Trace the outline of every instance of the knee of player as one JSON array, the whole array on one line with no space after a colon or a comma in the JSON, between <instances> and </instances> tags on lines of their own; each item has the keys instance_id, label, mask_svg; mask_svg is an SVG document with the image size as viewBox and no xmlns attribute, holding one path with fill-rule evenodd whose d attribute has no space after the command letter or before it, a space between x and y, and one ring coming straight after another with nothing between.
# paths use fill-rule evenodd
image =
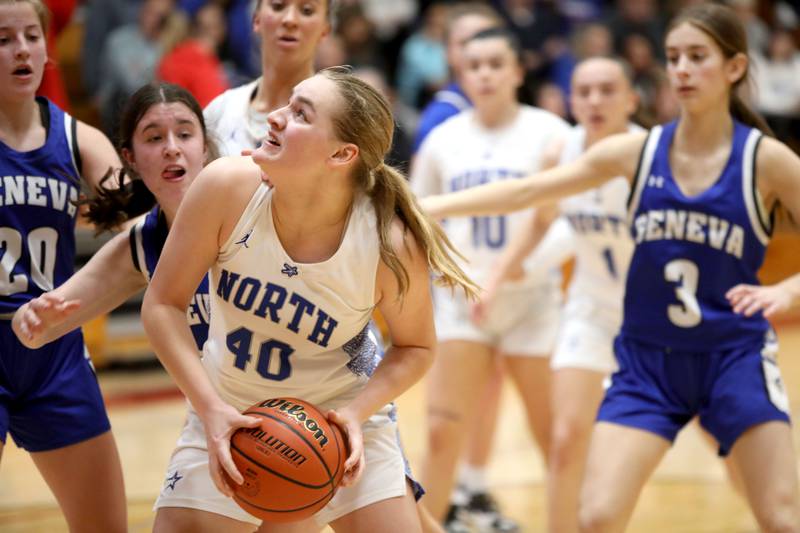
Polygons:
<instances>
[{"instance_id":1,"label":"knee of player","mask_svg":"<svg viewBox=\"0 0 800 533\"><path fill-rule=\"evenodd\" d=\"M581 499L579 506L579 529L581 533L602 533L613 530L618 517L612 505L604 497L588 498L584 494Z\"/></svg>"},{"instance_id":2,"label":"knee of player","mask_svg":"<svg viewBox=\"0 0 800 533\"><path fill-rule=\"evenodd\" d=\"M551 434L551 455L555 456L562 455L570 455L575 451L585 447L585 441L591 436L592 424L586 424L574 419L560 419L556 418L553 423Z\"/></svg>"},{"instance_id":3,"label":"knee of player","mask_svg":"<svg viewBox=\"0 0 800 533\"><path fill-rule=\"evenodd\" d=\"M765 533L800 533L800 502L797 501L796 496L787 494L774 500L764 509L759 514L758 522Z\"/></svg>"},{"instance_id":4,"label":"knee of player","mask_svg":"<svg viewBox=\"0 0 800 533\"><path fill-rule=\"evenodd\" d=\"M457 437L459 432L463 432L465 430L461 415L455 412L446 411L438 409L430 409L428 415L428 445L431 452L443 451L451 448L456 445L459 440Z\"/></svg>"}]
</instances>

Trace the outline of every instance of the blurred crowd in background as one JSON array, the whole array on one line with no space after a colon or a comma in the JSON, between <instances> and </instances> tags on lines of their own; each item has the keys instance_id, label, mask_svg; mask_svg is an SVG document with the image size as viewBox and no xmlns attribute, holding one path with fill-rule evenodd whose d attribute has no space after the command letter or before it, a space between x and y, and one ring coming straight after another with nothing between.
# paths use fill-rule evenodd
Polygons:
<instances>
[{"instance_id":1,"label":"blurred crowd in background","mask_svg":"<svg viewBox=\"0 0 800 533\"><path fill-rule=\"evenodd\" d=\"M79 118L102 128L112 138L121 103L145 82L160 79L186 86L204 106L224 90L254 79L260 72L259 47L252 29L253 0L47 0L54 16L50 37L51 57L55 58L41 90ZM641 104L637 121L646 126L672 119L676 111L663 68L662 43L667 20L693 0L486 0L518 35L523 46L526 75L520 99L569 119L567 97L572 69L579 60L594 55L618 54L630 63ZM335 31L322 42L317 58L318 68L348 63L384 91L394 104L398 130L394 152L396 164L409 162L420 112L437 91L451 82L448 64L446 22L452 2L417 0L340 0ZM771 124L777 136L798 150L800 145L800 2L783 0L728 0L746 25L754 66L751 99Z\"/></svg>"}]
</instances>

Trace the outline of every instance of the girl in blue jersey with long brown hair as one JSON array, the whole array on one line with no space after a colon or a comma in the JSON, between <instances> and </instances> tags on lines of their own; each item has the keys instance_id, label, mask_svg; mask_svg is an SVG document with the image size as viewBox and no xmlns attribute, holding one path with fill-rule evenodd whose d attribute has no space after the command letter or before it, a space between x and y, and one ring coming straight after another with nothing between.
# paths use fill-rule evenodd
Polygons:
<instances>
[{"instance_id":1,"label":"girl in blue jersey with long brown hair","mask_svg":"<svg viewBox=\"0 0 800 533\"><path fill-rule=\"evenodd\" d=\"M762 263L776 212L800 218L800 159L785 144L760 132L769 130L736 93L748 76L747 39L742 25L730 8L704 3L681 11L670 24L665 41L669 81L680 105L680 118L648 133L618 135L597 143L576 161L522 180L500 183L426 200L425 205L434 216L499 213L546 203L597 186L615 176L625 176L632 182L629 208L635 247L627 278L622 331L614 343L619 366L601 406L593 433L579 511L583 531L623 531L631 515L640 491L681 428L694 417L718 440L720 455L729 455L741 476L748 502L764 531L800 531L800 497L787 400L775 360L776 340L761 312L750 313L742 298L753 292L740 286L758 285L756 274Z\"/></svg>"},{"instance_id":2,"label":"girl in blue jersey with long brown hair","mask_svg":"<svg viewBox=\"0 0 800 533\"><path fill-rule=\"evenodd\" d=\"M108 174L121 184L118 188L101 190L88 204L88 218L99 228L112 229L132 218L147 213L128 231L119 233L101 248L82 269L61 285L20 307L11 323L21 342L31 348L39 347L56 339L102 314L110 311L146 287L154 272L170 227L185 193L205 164L216 156L216 148L207 135L202 111L198 103L186 89L172 84L158 83L143 86L130 97L121 115L119 133L119 147L126 164L121 172ZM207 281L203 278L186 313L199 351L208 336Z\"/></svg>"},{"instance_id":3,"label":"girl in blue jersey with long brown hair","mask_svg":"<svg viewBox=\"0 0 800 533\"><path fill-rule=\"evenodd\" d=\"M19 306L64 282L72 273L75 256L75 229L82 176L93 189L109 168L120 165L112 144L97 130L75 120L48 100L36 97L47 59L45 36L50 15L41 0L0 0L0 201L0 341L3 347L0 361L0 455L9 432L17 445L30 453L33 460L55 496L72 531L124 532L127 526L124 489L119 458L100 390L79 330L34 351L20 344L12 331L10 319Z\"/></svg>"}]
</instances>

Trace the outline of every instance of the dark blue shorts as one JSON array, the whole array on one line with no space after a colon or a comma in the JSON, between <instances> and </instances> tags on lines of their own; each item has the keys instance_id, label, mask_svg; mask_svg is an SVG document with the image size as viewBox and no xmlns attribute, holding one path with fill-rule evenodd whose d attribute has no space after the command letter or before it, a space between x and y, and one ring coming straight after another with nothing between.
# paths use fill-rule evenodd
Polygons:
<instances>
[{"instance_id":1,"label":"dark blue shorts","mask_svg":"<svg viewBox=\"0 0 800 533\"><path fill-rule=\"evenodd\" d=\"M600 407L597 420L642 429L659 435L672 442L681 428L693 418L699 415L700 424L719 442L719 454L725 457L741 434L749 428L770 421L789 422L788 401L775 359L778 343L771 331L764 340L728 350L713 352L691 352L672 350L620 336L615 340L615 353L620 369L611 377L611 384Z\"/></svg>"},{"instance_id":2,"label":"dark blue shorts","mask_svg":"<svg viewBox=\"0 0 800 533\"><path fill-rule=\"evenodd\" d=\"M18 446L30 452L54 450L97 436L109 430L110 425L96 377L79 329L37 350L31 350L23 346L15 336L7 319L0 323L0 439L5 443L8 431Z\"/></svg>"}]
</instances>

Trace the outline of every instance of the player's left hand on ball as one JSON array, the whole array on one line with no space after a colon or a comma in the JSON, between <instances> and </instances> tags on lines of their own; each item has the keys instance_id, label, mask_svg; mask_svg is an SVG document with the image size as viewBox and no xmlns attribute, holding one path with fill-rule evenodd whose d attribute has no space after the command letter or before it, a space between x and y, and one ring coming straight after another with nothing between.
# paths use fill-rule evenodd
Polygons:
<instances>
[{"instance_id":1,"label":"player's left hand on ball","mask_svg":"<svg viewBox=\"0 0 800 533\"><path fill-rule=\"evenodd\" d=\"M364 469L365 462L362 430L361 425L355 416L345 408L336 411L332 410L327 413L328 420L336 424L343 432L347 439L350 453L345 462L345 472L341 482L341 486L350 486L356 483L360 477Z\"/></svg>"},{"instance_id":2,"label":"player's left hand on ball","mask_svg":"<svg viewBox=\"0 0 800 533\"><path fill-rule=\"evenodd\" d=\"M759 286L740 284L729 290L726 295L735 313L749 317L762 310L763 316L768 318L773 315L787 310L791 307L792 299L789 291L783 289L780 284L767 286Z\"/></svg>"}]
</instances>

